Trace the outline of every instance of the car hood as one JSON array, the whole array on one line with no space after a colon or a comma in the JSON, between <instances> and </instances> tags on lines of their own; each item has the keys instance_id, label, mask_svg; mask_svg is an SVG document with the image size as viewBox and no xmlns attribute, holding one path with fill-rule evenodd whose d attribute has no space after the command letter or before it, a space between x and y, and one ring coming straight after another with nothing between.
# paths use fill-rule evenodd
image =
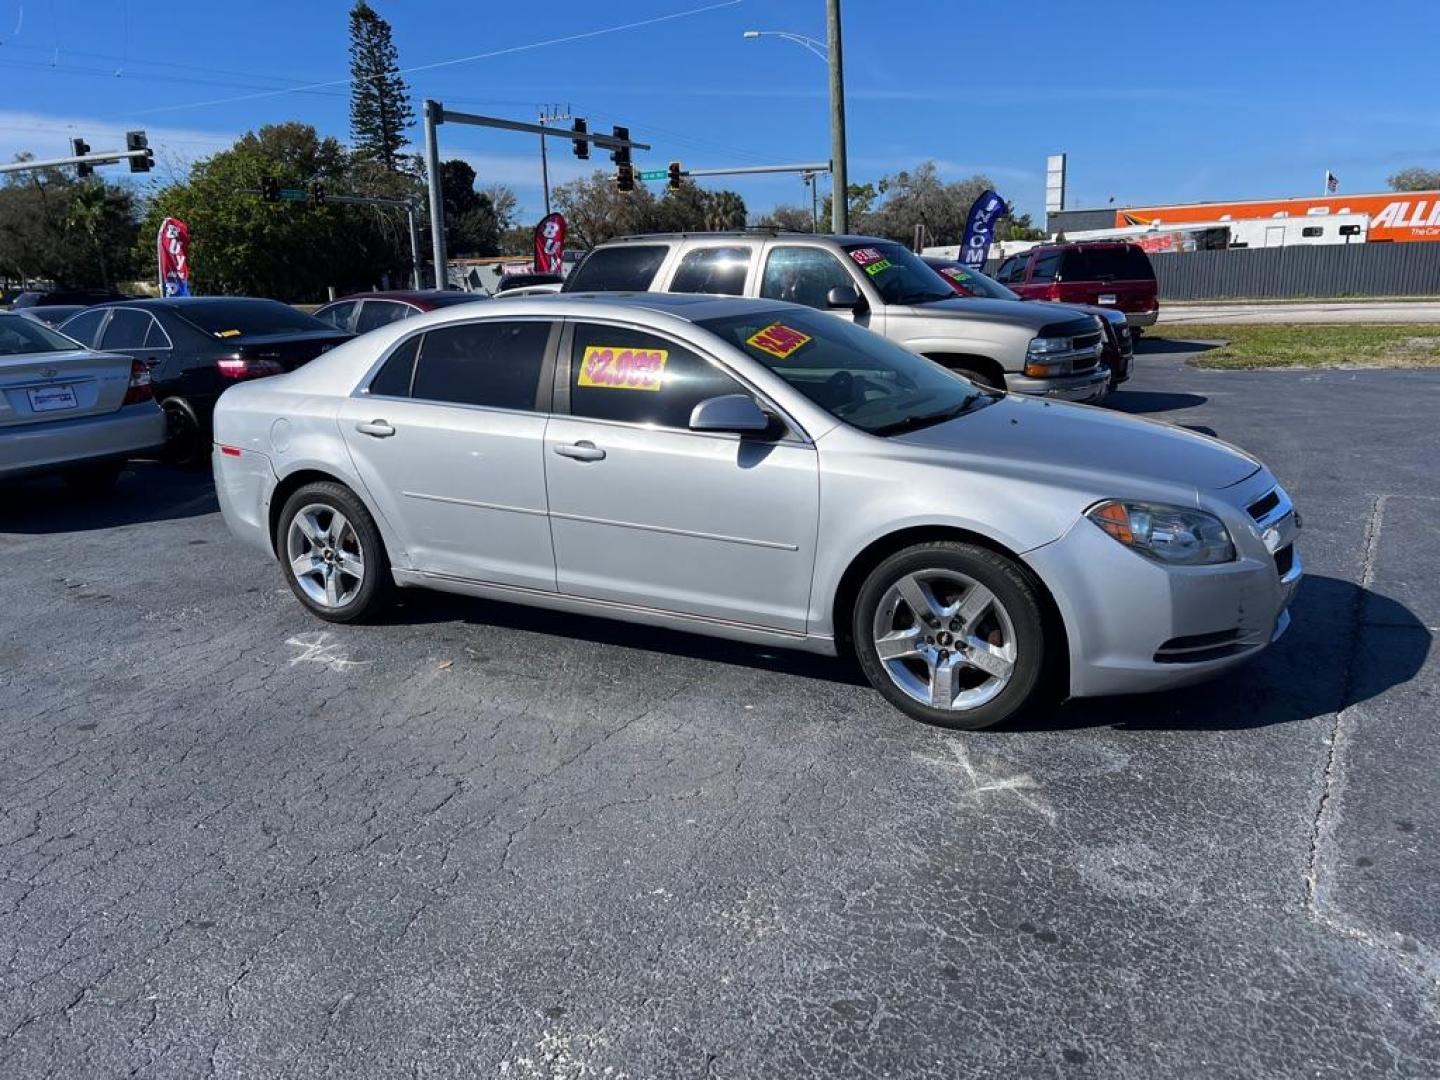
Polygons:
<instances>
[{"instance_id":1,"label":"car hood","mask_svg":"<svg viewBox=\"0 0 1440 1080\"><path fill-rule=\"evenodd\" d=\"M1028 329L1037 330L1056 321L1056 312L1042 304L980 298L957 297L923 304L887 308L887 312L893 315L900 314L920 318L949 319L1007 324Z\"/></svg>"},{"instance_id":2,"label":"car hood","mask_svg":"<svg viewBox=\"0 0 1440 1080\"><path fill-rule=\"evenodd\" d=\"M947 422L895 437L897 444L956 452L968 458L1032 466L1040 476L1048 472L1083 472L1104 486L1128 478L1213 490L1229 487L1254 474L1262 465L1244 452L1222 441L1162 422L1147 420L1097 408L1007 394L995 403Z\"/></svg>"}]
</instances>

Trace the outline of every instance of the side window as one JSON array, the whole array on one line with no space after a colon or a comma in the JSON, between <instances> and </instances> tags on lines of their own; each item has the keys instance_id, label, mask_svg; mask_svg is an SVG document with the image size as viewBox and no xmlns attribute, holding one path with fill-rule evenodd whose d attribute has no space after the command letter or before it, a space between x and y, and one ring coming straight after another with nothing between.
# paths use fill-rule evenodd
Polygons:
<instances>
[{"instance_id":1,"label":"side window","mask_svg":"<svg viewBox=\"0 0 1440 1080\"><path fill-rule=\"evenodd\" d=\"M149 350L167 350L172 348L173 344L169 336L153 315L146 315L149 320L149 325L145 337L143 347Z\"/></svg>"},{"instance_id":2,"label":"side window","mask_svg":"<svg viewBox=\"0 0 1440 1080\"><path fill-rule=\"evenodd\" d=\"M839 286L854 286L854 280L836 257L824 249L812 247L774 247L770 252L766 262L760 293L762 297L797 303L823 310L827 307L827 296L831 288Z\"/></svg>"},{"instance_id":3,"label":"side window","mask_svg":"<svg viewBox=\"0 0 1440 1080\"><path fill-rule=\"evenodd\" d=\"M744 388L719 368L677 343L642 331L595 324L575 324L570 373L571 412L574 416L686 429L695 404L712 397L744 392Z\"/></svg>"},{"instance_id":4,"label":"side window","mask_svg":"<svg viewBox=\"0 0 1440 1080\"><path fill-rule=\"evenodd\" d=\"M567 280L564 292L648 291L669 249L662 245L625 245L594 250Z\"/></svg>"},{"instance_id":5,"label":"side window","mask_svg":"<svg viewBox=\"0 0 1440 1080\"><path fill-rule=\"evenodd\" d=\"M392 301L370 299L362 303L355 333L360 334L408 317L414 313L408 305Z\"/></svg>"},{"instance_id":6,"label":"side window","mask_svg":"<svg viewBox=\"0 0 1440 1080\"><path fill-rule=\"evenodd\" d=\"M545 321L513 322L496 320L448 326L427 332L421 343L411 393L416 399L490 407L524 410L535 409L538 382L551 325Z\"/></svg>"},{"instance_id":7,"label":"side window","mask_svg":"<svg viewBox=\"0 0 1440 1080\"><path fill-rule=\"evenodd\" d=\"M61 333L93 349L102 322L109 309L100 309L78 313L61 326Z\"/></svg>"},{"instance_id":8,"label":"side window","mask_svg":"<svg viewBox=\"0 0 1440 1080\"><path fill-rule=\"evenodd\" d=\"M410 397L411 383L421 335L416 335L401 344L387 359L368 387L369 394L393 397Z\"/></svg>"},{"instance_id":9,"label":"side window","mask_svg":"<svg viewBox=\"0 0 1440 1080\"><path fill-rule=\"evenodd\" d=\"M1058 273L1063 252L1056 251L1040 255L1035 261L1031 277L1031 283L1054 281Z\"/></svg>"},{"instance_id":10,"label":"side window","mask_svg":"<svg viewBox=\"0 0 1440 1080\"><path fill-rule=\"evenodd\" d=\"M329 307L322 312L317 312L317 317L340 330L348 330L350 321L358 304L354 301L346 301Z\"/></svg>"},{"instance_id":11,"label":"side window","mask_svg":"<svg viewBox=\"0 0 1440 1080\"><path fill-rule=\"evenodd\" d=\"M723 294L738 296L743 295L751 257L751 248L740 246L695 248L684 255L670 285L670 292Z\"/></svg>"},{"instance_id":12,"label":"side window","mask_svg":"<svg viewBox=\"0 0 1440 1080\"><path fill-rule=\"evenodd\" d=\"M115 308L111 319L105 328L101 344L101 349L112 350L142 349L152 320L146 312L124 308Z\"/></svg>"},{"instance_id":13,"label":"side window","mask_svg":"<svg viewBox=\"0 0 1440 1080\"><path fill-rule=\"evenodd\" d=\"M1015 284L1024 282L1025 272L1028 261L1028 255L1011 256L1001 267L997 277L1001 282Z\"/></svg>"}]
</instances>

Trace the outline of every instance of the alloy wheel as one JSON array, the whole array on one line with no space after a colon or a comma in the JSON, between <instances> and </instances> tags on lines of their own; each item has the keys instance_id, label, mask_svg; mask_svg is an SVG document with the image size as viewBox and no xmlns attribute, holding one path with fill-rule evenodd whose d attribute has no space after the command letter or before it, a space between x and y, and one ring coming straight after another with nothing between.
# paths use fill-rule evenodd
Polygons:
<instances>
[{"instance_id":1,"label":"alloy wheel","mask_svg":"<svg viewBox=\"0 0 1440 1080\"><path fill-rule=\"evenodd\" d=\"M286 555L290 571L307 596L318 605L332 609L343 608L354 600L364 583L366 570L365 554L358 532L342 512L329 504L316 503L303 506L292 518L287 534Z\"/></svg>"},{"instance_id":2,"label":"alloy wheel","mask_svg":"<svg viewBox=\"0 0 1440 1080\"><path fill-rule=\"evenodd\" d=\"M1017 659L1016 632L1008 611L991 590L973 578L958 571L934 569L911 572L894 581L882 596L873 618L872 643L883 668L896 687L912 699L931 708L960 712L975 709L996 698L1012 680Z\"/></svg>"}]
</instances>

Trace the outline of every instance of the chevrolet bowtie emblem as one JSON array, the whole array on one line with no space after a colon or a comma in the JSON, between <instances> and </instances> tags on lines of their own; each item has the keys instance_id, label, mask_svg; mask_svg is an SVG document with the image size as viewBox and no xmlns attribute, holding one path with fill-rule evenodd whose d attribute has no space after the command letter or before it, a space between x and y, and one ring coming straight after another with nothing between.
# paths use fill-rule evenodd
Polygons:
<instances>
[{"instance_id":1,"label":"chevrolet bowtie emblem","mask_svg":"<svg viewBox=\"0 0 1440 1080\"><path fill-rule=\"evenodd\" d=\"M53 379L59 374L58 370L52 367L49 367L42 369L41 374L45 379Z\"/></svg>"}]
</instances>

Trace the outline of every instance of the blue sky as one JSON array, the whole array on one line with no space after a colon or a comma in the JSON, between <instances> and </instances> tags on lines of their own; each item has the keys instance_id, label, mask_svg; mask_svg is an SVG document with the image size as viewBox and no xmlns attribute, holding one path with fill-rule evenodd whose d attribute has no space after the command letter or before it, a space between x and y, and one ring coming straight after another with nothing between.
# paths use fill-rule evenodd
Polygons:
<instances>
[{"instance_id":1,"label":"blue sky","mask_svg":"<svg viewBox=\"0 0 1440 1080\"><path fill-rule=\"evenodd\" d=\"M1384 0L1366 5L1278 0L981 3L931 0L890 3L848 1L844 7L851 181L864 181L933 158L948 179L983 171L1023 210L1042 215L1044 156L1068 151L1071 206L1318 194L1325 168L1340 176L1342 192L1381 190L1388 174L1410 164L1440 167L1440 83L1433 73L1440 7L1434 0ZM532 120L541 103L567 103L594 128L622 122L655 149L636 156L641 168L662 168L675 157L694 168L828 158L825 64L797 45L775 38L745 40L744 29L785 30L824 39L822 0L611 0L609 4L371 1L392 23L404 68L490 53L672 15L677 18L420 71L408 76L414 98L436 97L452 108ZM0 0L0 155L65 153L69 136L82 133L95 148L116 144L127 126L148 129L163 177L266 122L301 119L342 138L349 136L346 87L273 92L347 77L346 0L157 3L128 0ZM465 157L485 181L512 185L529 217L541 207L537 145L527 136L451 126L441 129L443 155ZM796 177L732 178L753 211L806 197ZM587 171L563 143L552 147L552 183Z\"/></svg>"}]
</instances>

